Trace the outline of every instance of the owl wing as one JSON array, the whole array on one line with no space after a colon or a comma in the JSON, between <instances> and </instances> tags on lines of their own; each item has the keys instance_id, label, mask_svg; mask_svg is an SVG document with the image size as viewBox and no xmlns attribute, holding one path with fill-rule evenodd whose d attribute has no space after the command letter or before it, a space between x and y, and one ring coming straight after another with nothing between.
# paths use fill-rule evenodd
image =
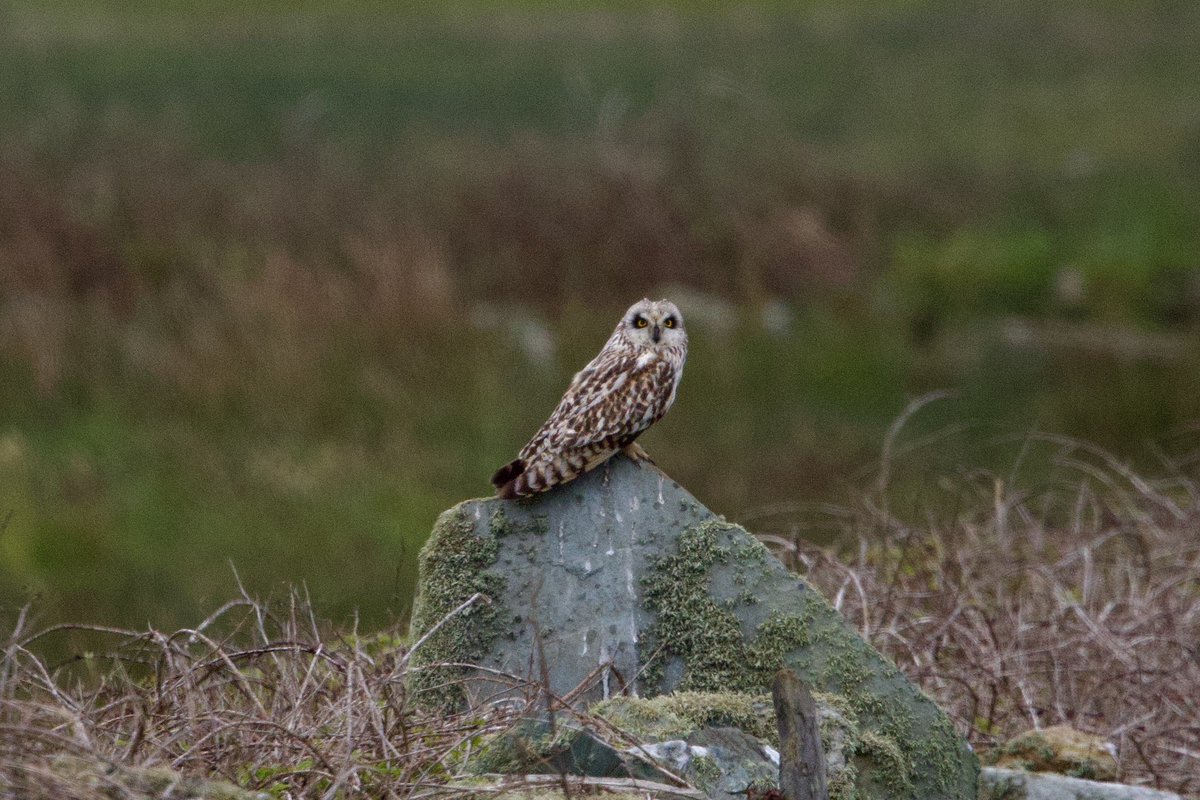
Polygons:
<instances>
[{"instance_id":1,"label":"owl wing","mask_svg":"<svg viewBox=\"0 0 1200 800\"><path fill-rule=\"evenodd\" d=\"M642 364L624 355L612 354L609 358L598 358L577 374L553 413L521 452L517 460L498 471L492 480L503 496L513 497L538 492L568 481L598 465L635 439L666 412L670 401L674 376L672 367L660 357Z\"/></svg>"},{"instance_id":2,"label":"owl wing","mask_svg":"<svg viewBox=\"0 0 1200 800\"><path fill-rule=\"evenodd\" d=\"M673 377L671 367L661 359L655 359L644 365L639 365L627 358L619 358L587 368L579 373L550 417L521 452L521 458L529 458L544 450L554 451L603 445L618 449L636 438L665 413Z\"/></svg>"}]
</instances>

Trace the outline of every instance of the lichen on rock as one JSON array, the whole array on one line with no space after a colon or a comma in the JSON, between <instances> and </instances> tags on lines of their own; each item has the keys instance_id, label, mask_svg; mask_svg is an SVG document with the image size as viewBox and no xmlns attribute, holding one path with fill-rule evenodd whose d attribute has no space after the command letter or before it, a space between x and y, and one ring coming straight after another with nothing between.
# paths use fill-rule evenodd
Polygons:
<instances>
[{"instance_id":1,"label":"lichen on rock","mask_svg":"<svg viewBox=\"0 0 1200 800\"><path fill-rule=\"evenodd\" d=\"M621 696L592 705L590 711L643 741L659 741L684 738L695 729L706 726L736 727L767 742L776 743L778 737L771 698L766 695L752 695L733 692L680 692L648 698Z\"/></svg>"},{"instance_id":2,"label":"lichen on rock","mask_svg":"<svg viewBox=\"0 0 1200 800\"><path fill-rule=\"evenodd\" d=\"M643 742L685 741L696 752L704 752L709 741L696 733L704 729L736 728L758 739L765 746L778 747L778 734L771 697L766 694L747 694L732 692L689 692L685 691L651 698L618 697L593 705L589 711ZM899 743L873 730L864 729L845 697L817 691L814 695L819 715L819 726L826 763L831 800L856 800L912 795L912 787L902 748ZM706 766L718 768L711 755L692 757L686 770L691 776ZM753 764L741 764L742 775L761 776L769 767L765 754ZM708 790L719 783L720 771L700 788ZM729 765L727 756L721 762Z\"/></svg>"},{"instance_id":3,"label":"lichen on rock","mask_svg":"<svg viewBox=\"0 0 1200 800\"><path fill-rule=\"evenodd\" d=\"M646 650L658 654L648 662L644 679L649 686L661 685L672 665L687 665L674 687L682 691L753 691L763 689L783 663L784 654L807 643L808 636L805 618L773 613L758 628L752 640L746 642L735 610L738 600L748 606L758 601L743 593L731 603L723 604L713 597L708 586L710 572L716 564L736 564L738 571L733 580L739 585L745 585L744 569L760 566L767 554L764 546L752 539L728 545L719 544L719 533L738 527L715 518L686 529L680 536L676 553L665 556L652 565L643 581L645 606L655 614L655 621L646 633Z\"/></svg>"},{"instance_id":4,"label":"lichen on rock","mask_svg":"<svg viewBox=\"0 0 1200 800\"><path fill-rule=\"evenodd\" d=\"M657 780L669 779L669 775L664 773L641 753L635 756L628 751L623 751L602 740L595 732L567 720L558 720L554 726L543 720L523 719L511 728L485 737L466 766L473 774L568 774L598 777L623 777Z\"/></svg>"},{"instance_id":5,"label":"lichen on rock","mask_svg":"<svg viewBox=\"0 0 1200 800\"><path fill-rule=\"evenodd\" d=\"M482 536L471 520L467 519L463 505L442 513L420 555L421 579L413 609L412 630L418 636L430 630L477 592L486 597L447 621L413 655L411 663L415 669L410 685L421 702L429 706L448 707L460 705L465 699L459 680L469 671L462 667L439 665L481 663L494 639L501 633L499 621L502 609L498 601L505 579L492 569L497 557L498 545L492 528Z\"/></svg>"},{"instance_id":6,"label":"lichen on rock","mask_svg":"<svg viewBox=\"0 0 1200 800\"><path fill-rule=\"evenodd\" d=\"M1110 745L1101 737L1085 733L1063 724L1038 730L1030 730L1008 741L987 756L988 764L1037 772L1051 772L1089 780L1110 781L1117 777L1117 762Z\"/></svg>"},{"instance_id":7,"label":"lichen on rock","mask_svg":"<svg viewBox=\"0 0 1200 800\"><path fill-rule=\"evenodd\" d=\"M720 690L752 693L766 691L775 672L784 664L796 670L811 687L838 695L864 727L858 754L875 749L873 778L882 781L880 788L902 798L955 793L975 761L943 715L923 695L913 691L894 666L849 631L819 593L797 580L791 593L780 592L779 575L754 549L761 546L737 526L714 518L689 527L680 534L676 549L650 565L643 582L646 607L654 613L654 622L647 632L645 650L656 655L646 671L648 685L659 691ZM761 603L739 605L738 598L750 592Z\"/></svg>"}]
</instances>

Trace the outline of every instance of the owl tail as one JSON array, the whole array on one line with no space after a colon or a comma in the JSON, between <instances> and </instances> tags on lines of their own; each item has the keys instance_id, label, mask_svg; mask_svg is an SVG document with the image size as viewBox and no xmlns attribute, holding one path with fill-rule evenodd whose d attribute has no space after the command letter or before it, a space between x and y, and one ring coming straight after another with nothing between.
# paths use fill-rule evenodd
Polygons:
<instances>
[{"instance_id":1,"label":"owl tail","mask_svg":"<svg viewBox=\"0 0 1200 800\"><path fill-rule=\"evenodd\" d=\"M519 496L517 482L524 472L526 466L523 460L519 458L498 469L491 479L491 483L497 490L497 495L504 499L512 499Z\"/></svg>"}]
</instances>

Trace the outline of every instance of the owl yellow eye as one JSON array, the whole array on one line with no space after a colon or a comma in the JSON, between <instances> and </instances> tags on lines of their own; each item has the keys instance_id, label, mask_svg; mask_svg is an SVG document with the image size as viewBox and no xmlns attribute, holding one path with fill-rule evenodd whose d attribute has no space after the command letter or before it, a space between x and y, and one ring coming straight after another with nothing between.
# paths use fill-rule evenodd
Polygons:
<instances>
[{"instance_id":1,"label":"owl yellow eye","mask_svg":"<svg viewBox=\"0 0 1200 800\"><path fill-rule=\"evenodd\" d=\"M640 329L642 328L646 328L648 324L648 320L643 317L639 316L635 318L635 326Z\"/></svg>"},{"instance_id":2,"label":"owl yellow eye","mask_svg":"<svg viewBox=\"0 0 1200 800\"><path fill-rule=\"evenodd\" d=\"M663 326L669 329L673 329L676 325L676 321L674 317L667 317L664 321Z\"/></svg>"}]
</instances>

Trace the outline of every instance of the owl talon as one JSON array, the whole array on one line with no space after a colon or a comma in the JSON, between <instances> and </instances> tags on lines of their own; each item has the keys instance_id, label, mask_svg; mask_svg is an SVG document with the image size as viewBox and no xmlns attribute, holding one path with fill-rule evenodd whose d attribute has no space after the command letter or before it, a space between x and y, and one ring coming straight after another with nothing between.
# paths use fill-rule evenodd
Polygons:
<instances>
[{"instance_id":1,"label":"owl talon","mask_svg":"<svg viewBox=\"0 0 1200 800\"><path fill-rule=\"evenodd\" d=\"M622 452L636 464L640 468L643 462L646 462L653 466L655 463L645 450L635 442L630 444L623 448Z\"/></svg>"}]
</instances>

